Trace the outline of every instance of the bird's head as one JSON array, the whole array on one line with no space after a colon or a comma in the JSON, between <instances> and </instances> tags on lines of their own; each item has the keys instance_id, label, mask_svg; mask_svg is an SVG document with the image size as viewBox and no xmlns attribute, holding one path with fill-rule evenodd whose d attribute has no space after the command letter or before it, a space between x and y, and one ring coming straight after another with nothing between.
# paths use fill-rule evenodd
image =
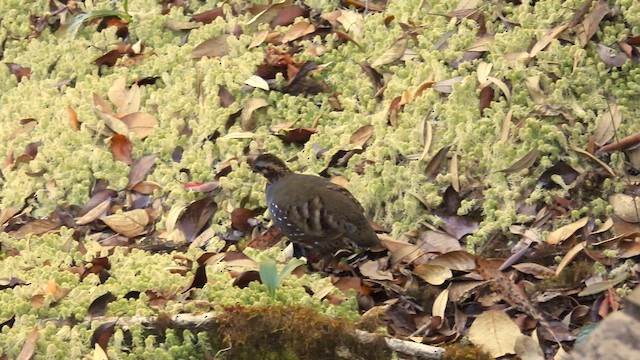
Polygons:
<instances>
[{"instance_id":1,"label":"bird's head","mask_svg":"<svg viewBox=\"0 0 640 360\"><path fill-rule=\"evenodd\" d=\"M270 154L261 154L255 158L251 164L253 171L257 173L261 173L267 179L270 184L275 181L279 178L291 172L291 171L282 160L275 156Z\"/></svg>"}]
</instances>

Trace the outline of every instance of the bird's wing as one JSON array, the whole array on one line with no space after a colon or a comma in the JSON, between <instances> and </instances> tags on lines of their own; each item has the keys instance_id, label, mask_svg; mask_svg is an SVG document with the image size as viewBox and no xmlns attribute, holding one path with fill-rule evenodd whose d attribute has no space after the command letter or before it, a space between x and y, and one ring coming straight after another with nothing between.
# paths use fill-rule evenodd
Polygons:
<instances>
[{"instance_id":1,"label":"bird's wing","mask_svg":"<svg viewBox=\"0 0 640 360\"><path fill-rule=\"evenodd\" d=\"M357 207L360 212L364 213L364 209L358 200L345 188L339 185L329 182L324 186L328 189L339 193L350 201Z\"/></svg>"}]
</instances>

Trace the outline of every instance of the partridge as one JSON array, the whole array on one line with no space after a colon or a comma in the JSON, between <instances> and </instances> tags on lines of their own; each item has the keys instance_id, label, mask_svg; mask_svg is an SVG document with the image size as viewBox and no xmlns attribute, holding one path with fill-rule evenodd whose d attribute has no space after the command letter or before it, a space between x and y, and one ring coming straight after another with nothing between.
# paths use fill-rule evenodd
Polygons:
<instances>
[{"instance_id":1,"label":"partridge","mask_svg":"<svg viewBox=\"0 0 640 360\"><path fill-rule=\"evenodd\" d=\"M319 176L300 174L292 172L283 161L271 154L261 154L252 163L253 171L263 175L267 178L266 197L272 221L277 228L289 239L321 253L331 253L341 249L369 248L380 244L379 239L364 215L364 209L355 197L346 189Z\"/></svg>"}]
</instances>

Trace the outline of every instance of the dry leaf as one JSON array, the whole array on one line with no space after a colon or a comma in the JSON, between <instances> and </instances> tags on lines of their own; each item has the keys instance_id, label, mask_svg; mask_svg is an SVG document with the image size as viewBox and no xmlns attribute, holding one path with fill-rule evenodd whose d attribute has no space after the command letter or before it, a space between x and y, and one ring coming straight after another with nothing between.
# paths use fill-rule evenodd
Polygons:
<instances>
[{"instance_id":1,"label":"dry leaf","mask_svg":"<svg viewBox=\"0 0 640 360\"><path fill-rule=\"evenodd\" d=\"M481 347L486 350L495 358L503 356L507 354L514 354L516 341L521 334L520 330L517 325L513 322L505 312L496 310L487 310L476 318L469 329L468 336L470 341L477 346Z\"/></svg>"},{"instance_id":2,"label":"dry leaf","mask_svg":"<svg viewBox=\"0 0 640 360\"><path fill-rule=\"evenodd\" d=\"M39 330L37 326L36 325L30 332L26 339L21 351L16 358L16 360L28 360L32 358L35 352L37 342L39 335Z\"/></svg>"},{"instance_id":3,"label":"dry leaf","mask_svg":"<svg viewBox=\"0 0 640 360\"><path fill-rule=\"evenodd\" d=\"M133 149L133 145L127 136L122 134L116 134L110 138L110 147L113 154L116 159L130 165L133 163L131 157Z\"/></svg>"},{"instance_id":4,"label":"dry leaf","mask_svg":"<svg viewBox=\"0 0 640 360\"><path fill-rule=\"evenodd\" d=\"M284 34L282 39L282 43L286 43L300 38L307 35L312 34L316 29L312 24L305 22L300 22L291 26Z\"/></svg>"},{"instance_id":5,"label":"dry leaf","mask_svg":"<svg viewBox=\"0 0 640 360\"><path fill-rule=\"evenodd\" d=\"M560 274L565 267L572 261L574 257L584 249L587 243L583 241L583 242L576 244L572 249L567 252L559 264L555 272L556 276Z\"/></svg>"},{"instance_id":6,"label":"dry leaf","mask_svg":"<svg viewBox=\"0 0 640 360\"><path fill-rule=\"evenodd\" d=\"M446 308L449 298L449 289L446 289L439 294L438 295L434 301L432 308L432 316L438 316L442 318L443 319L445 318L445 314Z\"/></svg>"},{"instance_id":7,"label":"dry leaf","mask_svg":"<svg viewBox=\"0 0 640 360\"><path fill-rule=\"evenodd\" d=\"M102 202L80 217L76 218L76 225L84 225L96 220L105 214L111 205L111 197Z\"/></svg>"},{"instance_id":8,"label":"dry leaf","mask_svg":"<svg viewBox=\"0 0 640 360\"><path fill-rule=\"evenodd\" d=\"M118 118L114 116L100 111L96 107L96 112L99 118L104 121L105 125L112 131L116 134L128 134L129 130L128 126Z\"/></svg>"},{"instance_id":9,"label":"dry leaf","mask_svg":"<svg viewBox=\"0 0 640 360\"><path fill-rule=\"evenodd\" d=\"M507 168L499 171L499 172L503 172L508 174L515 173L528 168L534 164L538 157L538 151L537 147L535 147L521 158L515 162Z\"/></svg>"},{"instance_id":10,"label":"dry leaf","mask_svg":"<svg viewBox=\"0 0 640 360\"><path fill-rule=\"evenodd\" d=\"M234 35L228 34L223 34L216 37L207 40L201 43L194 48L191 55L191 59L199 59L203 57L207 57L211 58L224 56L228 54L229 50L228 39Z\"/></svg>"},{"instance_id":11,"label":"dry leaf","mask_svg":"<svg viewBox=\"0 0 640 360\"><path fill-rule=\"evenodd\" d=\"M269 106L268 102L264 99L260 98L251 98L246 100L243 107L241 114L241 126L244 131L250 131L254 130L257 125L256 119L255 121L252 116L255 111L261 108Z\"/></svg>"},{"instance_id":12,"label":"dry leaf","mask_svg":"<svg viewBox=\"0 0 640 360\"><path fill-rule=\"evenodd\" d=\"M538 279L545 279L552 278L556 276L555 271L552 270L542 265L534 263L521 263L519 264L512 265L512 267L523 273L532 275Z\"/></svg>"},{"instance_id":13,"label":"dry leaf","mask_svg":"<svg viewBox=\"0 0 640 360\"><path fill-rule=\"evenodd\" d=\"M135 237L145 232L145 228L149 222L148 212L143 209L135 209L135 210L118 213L100 218L102 221L113 230L118 233L128 237Z\"/></svg>"},{"instance_id":14,"label":"dry leaf","mask_svg":"<svg viewBox=\"0 0 640 360\"><path fill-rule=\"evenodd\" d=\"M133 132L139 139L143 139L152 133L158 125L158 122L155 117L149 114L141 112L132 112L121 118L121 121L128 127L129 131Z\"/></svg>"},{"instance_id":15,"label":"dry leaf","mask_svg":"<svg viewBox=\"0 0 640 360\"><path fill-rule=\"evenodd\" d=\"M629 195L617 193L609 196L609 201L613 209L614 214L621 218L623 220L627 222L634 223L640 222L640 197L634 197Z\"/></svg>"},{"instance_id":16,"label":"dry leaf","mask_svg":"<svg viewBox=\"0 0 640 360\"><path fill-rule=\"evenodd\" d=\"M533 58L539 52L545 48L555 39L563 32L568 28L568 24L562 24L551 30L546 33L532 48L529 53L529 57Z\"/></svg>"},{"instance_id":17,"label":"dry leaf","mask_svg":"<svg viewBox=\"0 0 640 360\"><path fill-rule=\"evenodd\" d=\"M456 77L455 77L436 82L433 86L433 89L441 93L446 94L450 94L453 90L453 85L462 81L465 77L463 76L458 76Z\"/></svg>"},{"instance_id":18,"label":"dry leaf","mask_svg":"<svg viewBox=\"0 0 640 360\"><path fill-rule=\"evenodd\" d=\"M407 47L408 39L405 35L394 42L389 49L388 49L381 55L372 62L371 65L374 68L384 65L390 64L400 59L403 55Z\"/></svg>"},{"instance_id":19,"label":"dry leaf","mask_svg":"<svg viewBox=\"0 0 640 360\"><path fill-rule=\"evenodd\" d=\"M446 280L450 279L453 275L450 269L443 265L435 265L430 263L428 264L422 264L415 267L413 271L415 274L419 276L428 283L432 285L439 285L443 284Z\"/></svg>"},{"instance_id":20,"label":"dry leaf","mask_svg":"<svg viewBox=\"0 0 640 360\"><path fill-rule=\"evenodd\" d=\"M614 137L616 129L618 129L622 122L622 114L618 106L615 102L610 102L607 111L602 116L597 119L593 136L595 143L600 146L604 145L610 141Z\"/></svg>"},{"instance_id":21,"label":"dry leaf","mask_svg":"<svg viewBox=\"0 0 640 360\"><path fill-rule=\"evenodd\" d=\"M434 265L441 265L446 267L452 270L461 271L470 271L475 269L475 256L465 251L453 251L440 255L428 263Z\"/></svg>"},{"instance_id":22,"label":"dry leaf","mask_svg":"<svg viewBox=\"0 0 640 360\"><path fill-rule=\"evenodd\" d=\"M80 125L78 119L77 113L71 106L67 106L67 112L70 124L72 130L77 131L80 129Z\"/></svg>"},{"instance_id":23,"label":"dry leaf","mask_svg":"<svg viewBox=\"0 0 640 360\"><path fill-rule=\"evenodd\" d=\"M544 354L538 342L537 342L531 337L523 334L519 334L517 339L515 345L514 349L517 356L522 360L545 360Z\"/></svg>"},{"instance_id":24,"label":"dry leaf","mask_svg":"<svg viewBox=\"0 0 640 360\"><path fill-rule=\"evenodd\" d=\"M547 237L546 242L551 245L556 245L560 243L568 238L572 235L578 230L583 227L588 223L589 219L590 218L586 217L572 223L559 228L554 231Z\"/></svg>"},{"instance_id":25,"label":"dry leaf","mask_svg":"<svg viewBox=\"0 0 640 360\"><path fill-rule=\"evenodd\" d=\"M160 155L156 154L153 154L144 156L137 161L131 168L129 175L129 181L126 187L127 190L130 190L144 179L151 168L154 165L156 158Z\"/></svg>"},{"instance_id":26,"label":"dry leaf","mask_svg":"<svg viewBox=\"0 0 640 360\"><path fill-rule=\"evenodd\" d=\"M264 79L259 76L255 75L251 75L245 82L245 84L249 86L267 91L269 90L269 84Z\"/></svg>"},{"instance_id":27,"label":"dry leaf","mask_svg":"<svg viewBox=\"0 0 640 360\"><path fill-rule=\"evenodd\" d=\"M382 270L378 261L370 260L360 265L359 269L363 276L373 280L393 280L393 276L389 270Z\"/></svg>"},{"instance_id":28,"label":"dry leaf","mask_svg":"<svg viewBox=\"0 0 640 360\"><path fill-rule=\"evenodd\" d=\"M356 149L362 149L367 142L373 134L373 129L374 129L373 125L365 125L356 130L351 136L350 141Z\"/></svg>"}]
</instances>

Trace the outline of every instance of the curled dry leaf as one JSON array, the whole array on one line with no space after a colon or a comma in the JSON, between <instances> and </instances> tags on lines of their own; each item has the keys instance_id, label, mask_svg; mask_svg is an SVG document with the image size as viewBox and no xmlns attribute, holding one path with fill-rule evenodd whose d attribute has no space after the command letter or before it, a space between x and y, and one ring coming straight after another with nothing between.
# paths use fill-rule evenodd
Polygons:
<instances>
[{"instance_id":1,"label":"curled dry leaf","mask_svg":"<svg viewBox=\"0 0 640 360\"><path fill-rule=\"evenodd\" d=\"M241 114L241 126L244 131L251 131L255 129L257 122L252 116L255 111L262 108L269 106L268 102L264 99L260 98L251 98L246 100L243 107Z\"/></svg>"},{"instance_id":2,"label":"curled dry leaf","mask_svg":"<svg viewBox=\"0 0 640 360\"><path fill-rule=\"evenodd\" d=\"M414 268L413 272L424 280L428 283L432 285L439 285L443 284L446 280L450 279L453 275L450 269L444 265L434 264L429 263L419 265Z\"/></svg>"},{"instance_id":3,"label":"curled dry leaf","mask_svg":"<svg viewBox=\"0 0 640 360\"><path fill-rule=\"evenodd\" d=\"M521 263L519 264L512 265L512 267L523 273L532 275L539 279L547 279L552 278L556 276L555 271L548 268L539 264L533 263Z\"/></svg>"},{"instance_id":4,"label":"curled dry leaf","mask_svg":"<svg viewBox=\"0 0 640 360\"><path fill-rule=\"evenodd\" d=\"M432 316L438 316L443 319L445 318L445 314L446 308L449 298L449 289L446 289L440 293L436 298L434 301L432 308Z\"/></svg>"},{"instance_id":5,"label":"curled dry leaf","mask_svg":"<svg viewBox=\"0 0 640 360\"><path fill-rule=\"evenodd\" d=\"M586 217L572 223L559 228L554 231L547 237L546 242L551 245L556 245L560 243L568 238L572 235L578 230L583 227L588 223L589 219L590 218Z\"/></svg>"},{"instance_id":6,"label":"curled dry leaf","mask_svg":"<svg viewBox=\"0 0 640 360\"><path fill-rule=\"evenodd\" d=\"M100 218L102 221L113 230L118 233L128 237L134 237L144 233L145 229L149 222L149 217L147 212L143 208L130 211L122 212Z\"/></svg>"},{"instance_id":7,"label":"curled dry leaf","mask_svg":"<svg viewBox=\"0 0 640 360\"><path fill-rule=\"evenodd\" d=\"M269 91L269 84L261 77L256 75L252 75L245 81L245 85L260 89L267 91Z\"/></svg>"},{"instance_id":8,"label":"curled dry leaf","mask_svg":"<svg viewBox=\"0 0 640 360\"><path fill-rule=\"evenodd\" d=\"M72 130L77 131L80 129L80 125L78 119L77 113L71 106L67 106L67 112L70 124Z\"/></svg>"},{"instance_id":9,"label":"curled dry leaf","mask_svg":"<svg viewBox=\"0 0 640 360\"><path fill-rule=\"evenodd\" d=\"M496 310L488 310L477 317L469 329L468 336L472 343L487 350L494 358L498 358L507 354L514 354L516 342L521 333L518 327L509 317L505 312Z\"/></svg>"}]
</instances>

